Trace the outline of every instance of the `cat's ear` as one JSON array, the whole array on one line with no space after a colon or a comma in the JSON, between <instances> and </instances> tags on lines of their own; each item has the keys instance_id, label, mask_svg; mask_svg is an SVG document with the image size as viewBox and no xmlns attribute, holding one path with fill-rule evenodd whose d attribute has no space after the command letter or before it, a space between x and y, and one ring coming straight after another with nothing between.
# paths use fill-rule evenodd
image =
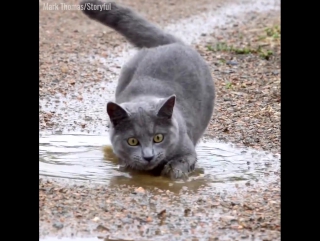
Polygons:
<instances>
[{"instance_id":1,"label":"cat's ear","mask_svg":"<svg viewBox=\"0 0 320 241\"><path fill-rule=\"evenodd\" d=\"M172 116L175 103L176 99L176 95L173 95L169 97L162 102L158 112L156 116L163 117L170 119Z\"/></svg>"},{"instance_id":2,"label":"cat's ear","mask_svg":"<svg viewBox=\"0 0 320 241\"><path fill-rule=\"evenodd\" d=\"M107 112L111 121L114 126L118 125L120 122L128 118L128 113L119 105L113 102L108 102L107 105Z\"/></svg>"}]
</instances>

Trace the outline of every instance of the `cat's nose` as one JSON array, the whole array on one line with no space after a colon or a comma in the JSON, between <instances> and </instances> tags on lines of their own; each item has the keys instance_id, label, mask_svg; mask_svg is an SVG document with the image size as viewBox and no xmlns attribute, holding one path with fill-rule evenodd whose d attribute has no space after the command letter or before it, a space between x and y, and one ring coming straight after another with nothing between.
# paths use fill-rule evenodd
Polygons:
<instances>
[{"instance_id":1,"label":"cat's nose","mask_svg":"<svg viewBox=\"0 0 320 241\"><path fill-rule=\"evenodd\" d=\"M149 162L152 160L154 156L144 156L144 158L143 156L144 160L148 161Z\"/></svg>"}]
</instances>

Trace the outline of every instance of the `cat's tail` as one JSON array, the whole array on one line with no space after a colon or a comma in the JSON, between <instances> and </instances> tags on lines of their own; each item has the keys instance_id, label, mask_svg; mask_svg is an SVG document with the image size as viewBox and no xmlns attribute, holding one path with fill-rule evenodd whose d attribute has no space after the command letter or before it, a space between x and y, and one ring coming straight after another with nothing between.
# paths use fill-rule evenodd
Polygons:
<instances>
[{"instance_id":1,"label":"cat's tail","mask_svg":"<svg viewBox=\"0 0 320 241\"><path fill-rule=\"evenodd\" d=\"M165 32L136 13L132 9L125 7L119 5L113 2L109 3L105 3L99 0L82 0L81 3L81 9L88 17L101 23L117 31L124 36L135 46L139 48L143 48L144 47L149 48L178 42L179 43L183 43L179 39Z\"/></svg>"}]
</instances>

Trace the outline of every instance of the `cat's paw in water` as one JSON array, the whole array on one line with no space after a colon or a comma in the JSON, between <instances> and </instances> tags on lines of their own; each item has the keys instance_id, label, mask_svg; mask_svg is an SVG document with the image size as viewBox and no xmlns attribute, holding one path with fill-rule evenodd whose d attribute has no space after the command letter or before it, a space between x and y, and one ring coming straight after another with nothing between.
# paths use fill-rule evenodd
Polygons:
<instances>
[{"instance_id":1,"label":"cat's paw in water","mask_svg":"<svg viewBox=\"0 0 320 241\"><path fill-rule=\"evenodd\" d=\"M173 160L166 164L163 169L162 171L162 175L165 176L169 177L172 179L182 179L186 180L188 178L188 174L190 174L193 170L194 172L195 166L196 158L192 156L191 157L187 157L176 160Z\"/></svg>"},{"instance_id":2,"label":"cat's paw in water","mask_svg":"<svg viewBox=\"0 0 320 241\"><path fill-rule=\"evenodd\" d=\"M188 178L188 174L177 168L174 168L169 164L165 166L162 172L162 175L170 178L174 180L177 179L182 179L186 180Z\"/></svg>"}]
</instances>

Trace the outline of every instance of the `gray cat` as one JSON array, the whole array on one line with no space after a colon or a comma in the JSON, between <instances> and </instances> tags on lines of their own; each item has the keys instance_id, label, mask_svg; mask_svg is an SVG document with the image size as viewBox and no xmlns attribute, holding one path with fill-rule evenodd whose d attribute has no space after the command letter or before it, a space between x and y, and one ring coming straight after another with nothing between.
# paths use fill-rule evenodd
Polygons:
<instances>
[{"instance_id":1,"label":"gray cat","mask_svg":"<svg viewBox=\"0 0 320 241\"><path fill-rule=\"evenodd\" d=\"M104 3L97 0L90 0L80 2L84 13L90 18L110 27L124 36L136 47L140 49L136 54L127 64L123 66L116 91L115 102L108 102L106 108L111 124L111 142L113 146L114 153L125 166L137 170L149 171L176 179L181 178L193 171L197 160L195 149L197 142L201 137L209 124L213 111L215 96L214 83L208 66L197 52L177 38L163 31L143 18L129 8L121 6L115 3L111 3L111 10L106 8L100 8Z\"/></svg>"}]
</instances>

